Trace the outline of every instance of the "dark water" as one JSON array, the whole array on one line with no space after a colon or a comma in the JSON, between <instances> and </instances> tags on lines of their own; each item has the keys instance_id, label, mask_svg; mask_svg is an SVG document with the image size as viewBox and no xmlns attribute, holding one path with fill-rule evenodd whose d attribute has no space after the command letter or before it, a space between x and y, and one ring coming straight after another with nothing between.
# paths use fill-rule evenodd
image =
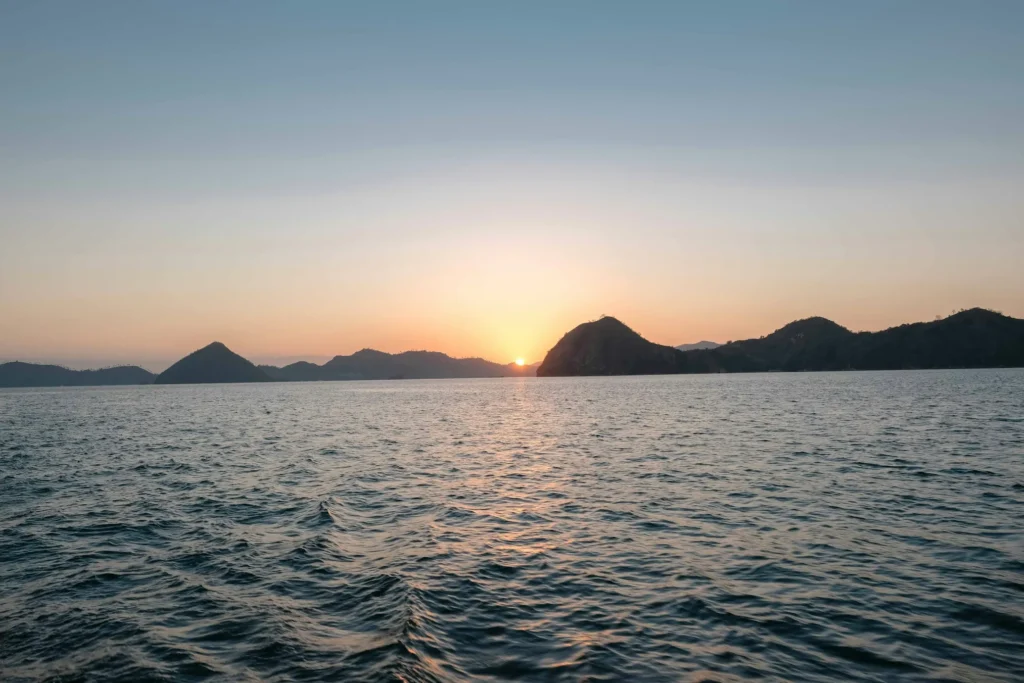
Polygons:
<instances>
[{"instance_id":1,"label":"dark water","mask_svg":"<svg viewBox=\"0 0 1024 683\"><path fill-rule=\"evenodd\" d=\"M0 677L4 680L452 680L728 680L1019 681L1024 678L1024 371L950 371L930 372L528 380L524 379L0 391Z\"/></svg>"}]
</instances>

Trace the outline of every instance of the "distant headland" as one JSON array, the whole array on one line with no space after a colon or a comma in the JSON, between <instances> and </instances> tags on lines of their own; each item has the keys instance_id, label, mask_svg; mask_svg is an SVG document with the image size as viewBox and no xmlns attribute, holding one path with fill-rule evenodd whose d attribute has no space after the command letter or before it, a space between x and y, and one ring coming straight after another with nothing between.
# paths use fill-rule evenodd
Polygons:
<instances>
[{"instance_id":1,"label":"distant headland","mask_svg":"<svg viewBox=\"0 0 1024 683\"><path fill-rule=\"evenodd\" d=\"M158 375L133 365L93 370L73 370L58 366L19 362L0 363L0 387L37 387L111 385L229 383L257 382L470 378L495 377L672 374L745 372L1024 367L1024 321L976 307L933 322L907 324L877 332L853 332L821 316L795 321L766 336L721 345L707 341L675 347L652 343L612 316L582 324L565 334L538 365L500 364L478 358L454 358L439 352L415 351L393 354L367 349L345 356L340 355L321 365L303 361L281 367L253 364L218 341L189 354Z\"/></svg>"}]
</instances>

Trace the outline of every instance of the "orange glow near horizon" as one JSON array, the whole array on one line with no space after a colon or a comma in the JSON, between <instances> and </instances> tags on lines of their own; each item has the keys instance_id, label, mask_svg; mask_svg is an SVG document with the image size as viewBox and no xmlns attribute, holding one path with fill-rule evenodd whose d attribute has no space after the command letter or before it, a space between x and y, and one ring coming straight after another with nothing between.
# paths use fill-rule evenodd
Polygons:
<instances>
[{"instance_id":1,"label":"orange glow near horizon","mask_svg":"<svg viewBox=\"0 0 1024 683\"><path fill-rule=\"evenodd\" d=\"M538 362L569 329L605 314L614 316L652 342L673 345L707 340L719 342L763 336L794 320L819 314L858 332L946 316L957 309L981 306L1024 317L1024 289L1020 287L1019 249L1002 247L994 237L962 239L951 228L945 236L890 242L884 251L847 245L839 218L830 237L792 228L754 230L768 221L761 210L756 217L698 211L701 195L685 208L652 215L638 228L632 214L594 196L569 205L538 197L527 207L502 196L467 204L472 188L456 184L413 215L415 193L401 216L390 213L412 190L390 188L358 218L385 226L382 236L333 232L338 199L327 199L314 208L250 200L225 207L183 209L162 220L199 225L243 222L256 236L244 239L227 229L188 238L170 230L135 237L129 230L56 252L43 241L22 247L20 258L0 249L0 359L96 365L133 362L158 370L215 340L257 363L328 359L367 348L393 353L420 349L507 363L520 358ZM298 240L278 228L298 215L314 238ZM87 208L59 217L72 226L89 214ZM147 217L128 213L115 219L131 226ZM758 194L748 190L742 199L759 211ZM727 208L738 204L731 195L711 198ZM974 270L949 265L974 262Z\"/></svg>"},{"instance_id":2,"label":"orange glow near horizon","mask_svg":"<svg viewBox=\"0 0 1024 683\"><path fill-rule=\"evenodd\" d=\"M707 340L722 342L765 335L794 320L820 314L854 330L876 330L906 322L927 321L954 311L937 309L932 313L926 301L898 307L893 300L870 307L815 305L797 301L755 309L755 302L723 304L717 311L706 301L701 309L671 313L671 301L646 300L639 294L640 307L624 301L605 306L577 300L563 307L552 301L553 310L545 310L538 299L534 311L516 310L515 302L504 309L452 310L442 305L423 304L385 318L385 313L399 308L382 299L377 311L351 311L333 316L329 305L300 311L264 296L262 311L232 310L230 299L195 300L190 311L173 309L174 316L162 316L162 310L135 312L130 308L80 303L75 320L62 316L24 315L27 325L9 328L18 332L0 339L0 359L65 363L84 368L124 363L161 370L183 356L216 340L254 362L280 364L302 359L319 362L368 347L393 354L411 350L439 351L458 358L479 357L496 362L526 365L527 359L541 360L565 332L604 313L613 315L652 342L671 345ZM980 302L953 298L957 307L968 308ZM1004 307L1002 312L1020 317L1019 307Z\"/></svg>"}]
</instances>

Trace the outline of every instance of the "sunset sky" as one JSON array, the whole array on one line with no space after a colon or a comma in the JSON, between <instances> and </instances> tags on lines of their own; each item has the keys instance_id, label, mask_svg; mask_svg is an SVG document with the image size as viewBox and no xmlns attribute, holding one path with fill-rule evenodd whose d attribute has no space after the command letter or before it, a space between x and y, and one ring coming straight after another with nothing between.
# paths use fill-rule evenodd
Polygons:
<instances>
[{"instance_id":1,"label":"sunset sky","mask_svg":"<svg viewBox=\"0 0 1024 683\"><path fill-rule=\"evenodd\" d=\"M40 360L83 366L130 362L157 369L214 339L255 360L320 359L369 347L387 351L428 349L501 361L536 361L572 326L606 313L618 317L652 341L669 344L760 336L796 318L822 314L855 330L878 329L979 305L1024 318L1024 2L363 2L0 2L0 360Z\"/></svg>"}]
</instances>

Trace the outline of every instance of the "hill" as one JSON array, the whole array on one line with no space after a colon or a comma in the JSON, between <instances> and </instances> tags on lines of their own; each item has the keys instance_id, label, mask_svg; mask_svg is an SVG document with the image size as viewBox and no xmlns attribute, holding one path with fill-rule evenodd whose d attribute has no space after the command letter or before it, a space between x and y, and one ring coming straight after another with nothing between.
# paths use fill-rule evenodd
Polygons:
<instances>
[{"instance_id":1,"label":"hill","mask_svg":"<svg viewBox=\"0 0 1024 683\"><path fill-rule=\"evenodd\" d=\"M1024 321L984 309L976 308L963 311L939 321L922 323L906 324L876 333L859 333L850 345L848 361L859 369L901 369L1005 367L1024 367Z\"/></svg>"},{"instance_id":2,"label":"hill","mask_svg":"<svg viewBox=\"0 0 1024 683\"><path fill-rule=\"evenodd\" d=\"M231 351L223 343L215 342L192 353L180 360L156 377L155 384L241 383L246 382L262 382L271 381L270 376L246 359Z\"/></svg>"},{"instance_id":3,"label":"hill","mask_svg":"<svg viewBox=\"0 0 1024 683\"><path fill-rule=\"evenodd\" d=\"M261 365L257 367L275 381L315 381L320 378L321 366L305 361L300 361L283 367L279 367L270 365Z\"/></svg>"},{"instance_id":4,"label":"hill","mask_svg":"<svg viewBox=\"0 0 1024 683\"><path fill-rule=\"evenodd\" d=\"M519 367L513 364L503 365L478 358L457 359L438 352L412 351L396 354L391 354L370 349L364 349L351 355L335 357L321 366L306 362L294 363L280 368L272 366L261 366L262 370L275 380L290 381L326 381L351 380L408 379L472 378L493 377L528 376L533 374L536 366Z\"/></svg>"},{"instance_id":5,"label":"hill","mask_svg":"<svg viewBox=\"0 0 1024 683\"><path fill-rule=\"evenodd\" d=\"M655 344L647 340L615 318L607 316L598 320L581 324L563 336L549 352L537 370L537 376L655 374L671 374L686 371L683 353L671 347Z\"/></svg>"},{"instance_id":6,"label":"hill","mask_svg":"<svg viewBox=\"0 0 1024 683\"><path fill-rule=\"evenodd\" d=\"M855 336L851 331L823 317L813 317L790 323L770 334L758 339L738 341L715 349L719 364L727 370L736 371L784 371L845 369L850 367L845 347Z\"/></svg>"},{"instance_id":7,"label":"hill","mask_svg":"<svg viewBox=\"0 0 1024 683\"><path fill-rule=\"evenodd\" d=\"M20 362L0 363L0 387L38 387L128 385L148 384L153 382L155 375L137 366L120 366L94 370L74 370L60 366Z\"/></svg>"},{"instance_id":8,"label":"hill","mask_svg":"<svg viewBox=\"0 0 1024 683\"><path fill-rule=\"evenodd\" d=\"M903 325L878 332L853 332L825 318L815 317L793 322L764 337L734 342L711 349L683 351L649 342L613 317L578 326L566 335L551 349L538 371L539 376L614 374L648 374L726 372L911 369L941 368L1024 367L1024 321L982 309L971 309L937 321Z\"/></svg>"}]
</instances>

